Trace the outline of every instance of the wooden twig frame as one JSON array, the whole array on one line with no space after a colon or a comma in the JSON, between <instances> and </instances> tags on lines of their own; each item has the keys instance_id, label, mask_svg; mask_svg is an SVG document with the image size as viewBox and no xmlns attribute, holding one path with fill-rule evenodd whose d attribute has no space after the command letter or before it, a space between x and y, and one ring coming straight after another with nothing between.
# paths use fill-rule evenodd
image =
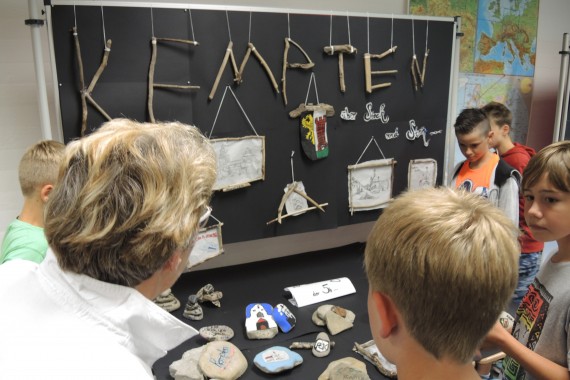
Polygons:
<instances>
[{"instance_id":1,"label":"wooden twig frame","mask_svg":"<svg viewBox=\"0 0 570 380\"><path fill-rule=\"evenodd\" d=\"M372 82L372 75L384 75L395 74L399 71L397 70L372 71L371 66L371 60L374 59L380 60L390 54L394 54L396 52L397 46L391 48L380 54L376 54L364 53L365 79L365 88L367 93L372 93L372 91L382 88L391 86L391 82L380 83L373 85Z\"/></svg>"},{"instance_id":2,"label":"wooden twig frame","mask_svg":"<svg viewBox=\"0 0 570 380\"><path fill-rule=\"evenodd\" d=\"M346 92L346 88L344 70L344 54L357 54L357 49L351 45L346 44L344 45L336 45L326 46L323 48L325 53L332 56L332 55L337 54L338 56L339 80L340 91L343 93Z\"/></svg>"},{"instance_id":3,"label":"wooden twig frame","mask_svg":"<svg viewBox=\"0 0 570 380\"><path fill-rule=\"evenodd\" d=\"M393 158L368 161L353 165L348 165L348 191L349 197L348 202L351 215L356 211L364 211L382 208L387 206L392 198L392 194L394 171L394 167L397 162Z\"/></svg>"},{"instance_id":4,"label":"wooden twig frame","mask_svg":"<svg viewBox=\"0 0 570 380\"><path fill-rule=\"evenodd\" d=\"M286 88L286 79L287 69L299 69L308 70L314 67L315 63L311 59L302 47L297 43L288 37L285 37L285 45L283 57L282 74L282 91L284 103L286 106L288 103ZM306 63L288 63L288 53L291 45L295 46L303 55L307 61Z\"/></svg>"},{"instance_id":5,"label":"wooden twig frame","mask_svg":"<svg viewBox=\"0 0 570 380\"><path fill-rule=\"evenodd\" d=\"M314 105L311 103L306 104L302 102L298 107L289 112L289 116L292 118L296 118L300 116L305 112L309 111L312 112L316 110L324 110L327 117L331 117L335 115L335 111L333 106L325 103L321 103Z\"/></svg>"},{"instance_id":6,"label":"wooden twig frame","mask_svg":"<svg viewBox=\"0 0 570 380\"><path fill-rule=\"evenodd\" d=\"M162 38L152 37L151 42L152 51L148 77L148 92L147 107L149 114L150 122L156 122L154 114L153 106L154 88L184 90L192 90L199 89L201 86L191 85L180 85L157 83L154 82L155 69L158 52L158 42L167 43L179 43L196 46L200 43L190 40L171 38Z\"/></svg>"},{"instance_id":7,"label":"wooden twig frame","mask_svg":"<svg viewBox=\"0 0 570 380\"><path fill-rule=\"evenodd\" d=\"M77 28L73 26L72 31L74 40L74 44L76 53L76 57L78 64L80 80L80 92L82 108L81 136L84 136L87 128L87 120L88 114L87 101L108 120L111 120L111 118L96 101L92 98L91 94L95 87L99 79L107 65L111 49L112 41L111 39L107 39L102 60L87 89L85 87L85 83L83 65L81 54L80 43L78 35Z\"/></svg>"},{"instance_id":8,"label":"wooden twig frame","mask_svg":"<svg viewBox=\"0 0 570 380\"><path fill-rule=\"evenodd\" d=\"M209 139L216 153L218 164L218 174L213 190L229 191L249 186L252 182L265 179L265 136L245 136L237 138L229 138Z\"/></svg>"},{"instance_id":9,"label":"wooden twig frame","mask_svg":"<svg viewBox=\"0 0 570 380\"><path fill-rule=\"evenodd\" d=\"M278 208L278 214L277 218L270 220L267 225L277 222L281 224L283 219L291 216L295 216L304 213L308 211L317 209L325 213L324 207L328 206L328 203L319 204L305 193L304 191L299 191L297 187L299 183L298 182L294 182L288 185L286 193L282 197L280 204ZM298 210L294 212L283 215L282 214L285 203L292 193L295 193L299 195L304 198L313 205L309 207Z\"/></svg>"}]
</instances>

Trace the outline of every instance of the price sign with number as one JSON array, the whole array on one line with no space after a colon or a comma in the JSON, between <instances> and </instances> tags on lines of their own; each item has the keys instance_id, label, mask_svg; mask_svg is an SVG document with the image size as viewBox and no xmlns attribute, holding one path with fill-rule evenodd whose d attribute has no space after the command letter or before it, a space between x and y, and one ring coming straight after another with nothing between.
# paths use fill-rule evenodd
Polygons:
<instances>
[{"instance_id":1,"label":"price sign with number","mask_svg":"<svg viewBox=\"0 0 570 380\"><path fill-rule=\"evenodd\" d=\"M356 292L353 283L346 277L313 283L288 287L283 290L291 293L292 297L289 302L295 306L301 307L313 304L332 299L354 293Z\"/></svg>"}]
</instances>

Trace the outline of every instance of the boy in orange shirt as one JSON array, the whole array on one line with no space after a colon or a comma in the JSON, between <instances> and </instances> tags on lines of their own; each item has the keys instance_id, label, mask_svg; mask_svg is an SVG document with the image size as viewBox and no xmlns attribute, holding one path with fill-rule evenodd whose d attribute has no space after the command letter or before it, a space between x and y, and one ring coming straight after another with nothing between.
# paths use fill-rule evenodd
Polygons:
<instances>
[{"instance_id":1,"label":"boy in orange shirt","mask_svg":"<svg viewBox=\"0 0 570 380\"><path fill-rule=\"evenodd\" d=\"M481 109L475 108L463 110L457 118L454 126L460 149L466 160L458 165L451 181L450 186L480 195L499 208L517 225L519 217L519 191L520 173L500 159L500 157L490 151L490 147L492 135L489 122L486 115Z\"/></svg>"}]
</instances>

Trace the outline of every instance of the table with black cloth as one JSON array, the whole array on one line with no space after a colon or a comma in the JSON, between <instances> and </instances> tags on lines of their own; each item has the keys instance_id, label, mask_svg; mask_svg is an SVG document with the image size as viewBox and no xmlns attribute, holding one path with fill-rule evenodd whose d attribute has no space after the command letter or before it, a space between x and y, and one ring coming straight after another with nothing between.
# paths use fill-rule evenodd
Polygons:
<instances>
[{"instance_id":1,"label":"table with black cloth","mask_svg":"<svg viewBox=\"0 0 570 380\"><path fill-rule=\"evenodd\" d=\"M306 380L316 379L332 361L349 356L366 362L368 375L373 379L385 379L374 366L352 350L355 342L361 344L371 339L367 310L367 299L368 285L363 266L364 244L358 243L342 247L235 266L185 273L172 288L173 293L181 301L181 308L173 312L175 316L197 329L204 326L221 324L229 326L234 330L235 336L230 340L242 351L248 362L248 368L240 379L267 379L282 378ZM310 318L317 307L324 304L333 304L353 311L356 315L353 328L329 337L336 343L329 356L322 358L318 358L312 355L311 350L294 350L303 357L303 363L299 366L278 374L267 374L258 369L253 362L255 355L268 348L275 346L289 347L292 342L299 341L313 342L320 331L327 331L325 327L316 326ZM251 340L246 337L245 326L245 309L249 303L268 303L273 306L283 302L297 318L296 326L288 333L279 332L273 339L259 340ZM356 293L316 304L297 308L289 303L284 287L328 280L347 276L356 288ZM200 321L192 321L182 316L188 296L197 292L200 288L210 282L215 289L223 292L220 309L208 302L202 304L204 318ZM196 336L172 350L164 357L155 363L153 369L157 380L171 379L168 368L173 361L179 360L184 352L208 343L202 337Z\"/></svg>"}]
</instances>

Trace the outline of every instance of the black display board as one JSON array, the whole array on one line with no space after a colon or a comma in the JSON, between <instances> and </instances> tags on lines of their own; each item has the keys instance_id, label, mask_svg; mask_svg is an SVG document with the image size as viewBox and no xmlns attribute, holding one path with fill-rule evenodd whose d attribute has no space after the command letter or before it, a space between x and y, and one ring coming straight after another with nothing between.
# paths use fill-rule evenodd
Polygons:
<instances>
[{"instance_id":1,"label":"black display board","mask_svg":"<svg viewBox=\"0 0 570 380\"><path fill-rule=\"evenodd\" d=\"M386 158L395 158L393 196L407 189L409 160L433 157L438 163L438 184L442 179L445 149L454 27L453 21L364 16L332 16L332 38L329 38L331 15L193 9L191 24L188 10L105 6L103 16L99 6L55 6L51 8L52 30L64 137L67 142L80 136L81 106L77 65L71 28L77 23L87 87L99 65L103 54L103 37L113 40L107 67L91 95L111 117L125 117L147 122L148 73L151 55L151 36L192 39L192 28L199 45L159 44L155 75L155 83L190 84L202 86L198 91L154 89L154 115L159 120L175 120L196 125L207 134L211 129L226 85L231 86L258 133L266 137L266 175L264 181L255 182L249 187L224 193L216 191L212 203L214 216L223 222L223 239L227 243L333 228L338 226L375 220L380 210L349 213L348 204L347 166L355 164L371 137L375 136ZM226 50L229 39L227 18L230 26L234 52L239 67L250 40L256 46L280 84L285 37L288 35L304 49L315 63L314 69L320 102L334 106L336 114L328 119L329 157L312 162L301 151L299 119L290 119L288 112L305 102L311 71L287 70L287 89L289 104L285 106L281 95L274 91L263 68L252 56L244 72L243 82L239 85L234 84L231 67L228 63L212 102L208 97ZM290 155L294 152L294 179L303 181L308 194L319 203L329 202L325 213L314 211L270 225L265 224L275 217L286 185L291 182ZM238 137L252 134L251 128L233 98L227 94L212 137ZM390 48L392 24L393 28L393 44L398 46L396 53L379 60L372 60L372 71L398 69L398 74L373 77L373 83L391 82L392 86L366 94L363 57L364 52L379 54ZM348 22L350 26L350 41L358 50L357 55L344 55L346 93L340 93L337 57L323 53L324 46L348 43ZM421 67L425 48L427 31L430 51L423 88L415 92L409 71L413 51L412 22L415 32L415 47ZM432 137L426 148L421 138L411 141L405 137L411 119L431 131L443 130ZM388 124L377 121L364 122L368 102L376 113L384 103ZM88 130L96 129L105 119L89 105ZM382 158L373 143L360 162ZM355 121L343 121L339 115L345 107L358 114ZM292 46L288 62L305 62L300 52ZM386 140L384 136L398 128L398 139ZM311 89L308 102L316 103L315 91Z\"/></svg>"}]
</instances>

